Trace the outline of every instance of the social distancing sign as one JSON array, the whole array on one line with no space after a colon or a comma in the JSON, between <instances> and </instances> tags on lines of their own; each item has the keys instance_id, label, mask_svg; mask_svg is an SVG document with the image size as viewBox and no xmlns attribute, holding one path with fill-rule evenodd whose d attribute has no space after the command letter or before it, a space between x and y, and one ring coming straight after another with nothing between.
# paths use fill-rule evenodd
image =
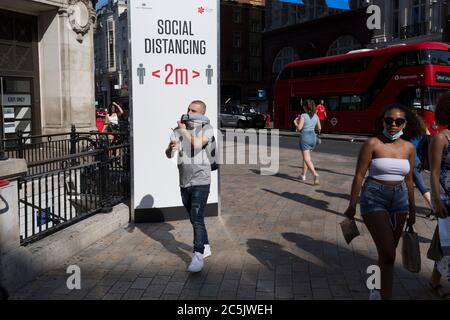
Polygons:
<instances>
[{"instance_id":1,"label":"social distancing sign","mask_svg":"<svg viewBox=\"0 0 450 320\"><path fill-rule=\"evenodd\" d=\"M206 113L217 137L218 87L218 52L219 0L134 0L128 2L130 36L131 76L131 93L130 100L132 120L132 175L132 205L136 222L170 220L188 217L181 200L177 165L177 161L167 159L164 152L168 145L171 134L182 114L186 114L189 103L194 100L203 100L207 107ZM211 187L205 215L218 215L218 173L214 170L211 174Z\"/></svg>"}]
</instances>

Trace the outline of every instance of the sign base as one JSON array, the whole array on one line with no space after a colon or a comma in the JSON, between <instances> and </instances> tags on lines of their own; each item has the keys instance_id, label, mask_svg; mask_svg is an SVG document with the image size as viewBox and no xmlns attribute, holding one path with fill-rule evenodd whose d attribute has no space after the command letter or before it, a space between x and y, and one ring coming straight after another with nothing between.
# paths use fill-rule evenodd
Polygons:
<instances>
[{"instance_id":1,"label":"sign base","mask_svg":"<svg viewBox=\"0 0 450 320\"><path fill-rule=\"evenodd\" d=\"M178 207L159 208L139 209L135 209L135 223L153 223L169 221L188 220L189 216L186 210L183 206ZM218 203L210 203L205 207L204 216L207 217L211 217L218 216Z\"/></svg>"}]
</instances>

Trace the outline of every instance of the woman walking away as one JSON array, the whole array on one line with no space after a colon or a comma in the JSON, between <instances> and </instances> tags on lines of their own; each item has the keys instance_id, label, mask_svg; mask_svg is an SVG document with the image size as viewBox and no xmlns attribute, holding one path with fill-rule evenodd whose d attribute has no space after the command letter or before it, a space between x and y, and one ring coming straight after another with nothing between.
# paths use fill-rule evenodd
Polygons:
<instances>
[{"instance_id":1,"label":"woman walking away","mask_svg":"<svg viewBox=\"0 0 450 320\"><path fill-rule=\"evenodd\" d=\"M429 157L430 155L431 183L431 193L436 215L440 218L444 218L448 217L449 213L448 209L450 205L450 142L450 133L449 129L445 129L433 137L430 144ZM450 95L444 95L439 99L435 112L435 118L438 125L450 126ZM429 284L430 288L443 299L450 300L450 293L445 290L440 283L442 275L438 270L436 260Z\"/></svg>"},{"instance_id":2,"label":"woman walking away","mask_svg":"<svg viewBox=\"0 0 450 320\"><path fill-rule=\"evenodd\" d=\"M431 201L431 196L430 189L426 185L423 178L422 173L423 169L422 168L422 164L418 155L418 147L420 142L424 137L426 135L431 135L427 128L423 120L415 113L414 113L420 126L418 135L413 137L409 141L414 145L416 152L414 165L413 172L413 179L414 183L419 190L426 202L430 210L426 215L430 220L434 220L434 213Z\"/></svg>"},{"instance_id":3,"label":"woman walking away","mask_svg":"<svg viewBox=\"0 0 450 320\"><path fill-rule=\"evenodd\" d=\"M361 194L360 205L361 216L375 243L378 254L378 262L381 272L381 290L371 290L370 300L391 299L392 295L394 265L397 246L404 227L405 221L411 226L415 223L415 205L413 183L414 147L411 143L399 138L409 139L420 132L420 125L411 110L400 104L393 104L386 107L375 123L375 136L367 140L362 147L359 154L355 175L352 186L350 202L345 214L349 219L354 219L358 197L367 169L369 174L364 183Z\"/></svg>"},{"instance_id":4,"label":"woman walking away","mask_svg":"<svg viewBox=\"0 0 450 320\"><path fill-rule=\"evenodd\" d=\"M303 161L303 171L300 178L304 181L306 180L306 174L309 168L313 174L314 178L314 185L319 185L319 176L316 171L311 157L311 152L315 147L317 143L317 139L315 131L316 129L320 135L321 127L316 111L315 104L313 100L307 100L303 107L304 113L298 116L294 121L297 130L301 132L299 144L302 155Z\"/></svg>"}]
</instances>

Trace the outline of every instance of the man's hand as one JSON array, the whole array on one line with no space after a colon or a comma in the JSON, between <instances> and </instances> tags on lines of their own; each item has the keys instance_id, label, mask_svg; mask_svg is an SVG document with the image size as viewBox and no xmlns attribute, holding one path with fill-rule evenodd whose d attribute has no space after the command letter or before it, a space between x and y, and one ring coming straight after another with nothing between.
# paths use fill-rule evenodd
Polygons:
<instances>
[{"instance_id":1,"label":"man's hand","mask_svg":"<svg viewBox=\"0 0 450 320\"><path fill-rule=\"evenodd\" d=\"M186 124L180 121L177 121L178 127L178 129L182 130L186 130L187 129Z\"/></svg>"},{"instance_id":2,"label":"man's hand","mask_svg":"<svg viewBox=\"0 0 450 320\"><path fill-rule=\"evenodd\" d=\"M166 150L166 155L168 158L172 158L173 152L177 150L178 148L178 141L172 138L169 144L167 149Z\"/></svg>"}]
</instances>

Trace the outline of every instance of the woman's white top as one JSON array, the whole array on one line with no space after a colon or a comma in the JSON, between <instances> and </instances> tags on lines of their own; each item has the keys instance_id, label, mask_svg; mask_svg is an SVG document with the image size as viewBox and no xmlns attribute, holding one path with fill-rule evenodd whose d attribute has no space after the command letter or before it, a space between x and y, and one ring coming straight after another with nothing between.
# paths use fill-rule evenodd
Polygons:
<instances>
[{"instance_id":1,"label":"woman's white top","mask_svg":"<svg viewBox=\"0 0 450 320\"><path fill-rule=\"evenodd\" d=\"M384 181L403 181L405 177L410 171L410 164L409 160L405 159L385 158L375 158L377 159L372 159L369 170L369 177L379 180Z\"/></svg>"},{"instance_id":2,"label":"woman's white top","mask_svg":"<svg viewBox=\"0 0 450 320\"><path fill-rule=\"evenodd\" d=\"M110 115L108 116L109 122L115 125L118 125L118 118L117 114L112 114L114 115Z\"/></svg>"}]
</instances>

